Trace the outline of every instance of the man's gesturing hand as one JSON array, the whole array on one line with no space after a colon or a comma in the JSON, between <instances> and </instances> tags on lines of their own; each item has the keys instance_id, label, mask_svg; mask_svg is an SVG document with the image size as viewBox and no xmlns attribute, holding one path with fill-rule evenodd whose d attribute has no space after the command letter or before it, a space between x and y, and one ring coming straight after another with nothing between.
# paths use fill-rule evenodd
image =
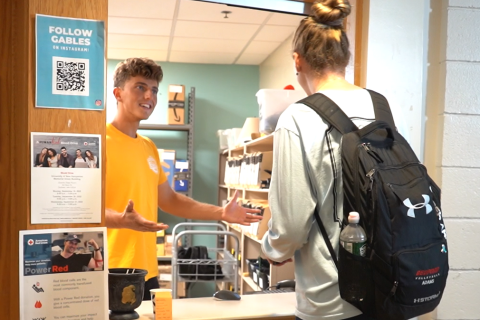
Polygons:
<instances>
[{"instance_id":1,"label":"man's gesturing hand","mask_svg":"<svg viewBox=\"0 0 480 320\"><path fill-rule=\"evenodd\" d=\"M138 231L150 232L154 232L167 229L169 226L162 223L158 223L148 220L134 210L134 204L132 200L129 200L124 212L122 214L123 228L127 228L132 229Z\"/></svg>"},{"instance_id":2,"label":"man's gesturing hand","mask_svg":"<svg viewBox=\"0 0 480 320\"><path fill-rule=\"evenodd\" d=\"M264 218L260 215L256 215L256 213L260 213L260 209L252 209L243 207L237 203L238 197L238 190L236 190L232 198L228 204L224 207L221 219L230 223L235 223L244 225L248 226L252 223L258 222Z\"/></svg>"}]
</instances>

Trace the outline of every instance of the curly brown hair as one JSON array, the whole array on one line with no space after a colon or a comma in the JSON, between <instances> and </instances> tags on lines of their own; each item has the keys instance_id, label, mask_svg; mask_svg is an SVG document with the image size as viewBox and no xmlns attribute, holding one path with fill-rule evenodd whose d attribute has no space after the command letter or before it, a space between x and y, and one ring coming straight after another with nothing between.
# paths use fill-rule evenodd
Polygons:
<instances>
[{"instance_id":1,"label":"curly brown hair","mask_svg":"<svg viewBox=\"0 0 480 320\"><path fill-rule=\"evenodd\" d=\"M129 58L124 61L117 64L113 77L114 83L114 87L118 87L123 88L124 84L128 80L132 77L138 76L142 76L148 79L156 80L159 84L163 77L163 72L160 66L152 60L147 58Z\"/></svg>"},{"instance_id":2,"label":"curly brown hair","mask_svg":"<svg viewBox=\"0 0 480 320\"><path fill-rule=\"evenodd\" d=\"M302 56L305 60L317 73L321 73L325 68L338 69L345 68L350 58L349 43L345 30L343 20L351 13L351 7L348 0L318 0L312 6L310 16L302 20L294 35L293 44L293 51Z\"/></svg>"}]
</instances>

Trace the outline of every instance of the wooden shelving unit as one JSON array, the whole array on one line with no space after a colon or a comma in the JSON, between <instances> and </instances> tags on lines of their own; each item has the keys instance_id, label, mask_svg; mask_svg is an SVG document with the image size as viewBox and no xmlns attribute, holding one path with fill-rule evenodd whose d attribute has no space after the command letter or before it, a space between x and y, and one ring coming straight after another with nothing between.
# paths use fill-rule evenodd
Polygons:
<instances>
[{"instance_id":1,"label":"wooden shelving unit","mask_svg":"<svg viewBox=\"0 0 480 320\"><path fill-rule=\"evenodd\" d=\"M239 199L255 202L256 201L262 201L268 204L268 189L264 189L240 186L226 185L224 179L226 166L226 162L229 157L238 157L248 153L273 151L273 142L274 136L272 135L265 136L231 149L223 150L219 155L218 204L224 206L226 200L231 198L235 191L239 190ZM263 256L261 249L261 238L263 234L256 235L250 233L239 226L223 222L226 226L227 230L237 234L240 240L240 249L239 286L241 294L253 291L263 290L249 275L246 259L256 259ZM270 271L268 275L271 286L282 280L294 279L294 266L292 262L280 267L270 266ZM269 217L264 219L261 223L267 225Z\"/></svg>"}]
</instances>

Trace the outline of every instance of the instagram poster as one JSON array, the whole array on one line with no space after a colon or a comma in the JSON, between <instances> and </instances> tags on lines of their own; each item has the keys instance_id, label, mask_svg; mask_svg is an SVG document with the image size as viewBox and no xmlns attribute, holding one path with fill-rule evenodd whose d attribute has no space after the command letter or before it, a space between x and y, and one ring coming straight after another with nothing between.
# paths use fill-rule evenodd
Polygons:
<instances>
[{"instance_id":1,"label":"instagram poster","mask_svg":"<svg viewBox=\"0 0 480 320\"><path fill-rule=\"evenodd\" d=\"M77 223L101 223L101 198L102 194L101 185L101 135L86 134L40 133L32 132L31 137L31 224Z\"/></svg>"},{"instance_id":2,"label":"instagram poster","mask_svg":"<svg viewBox=\"0 0 480 320\"><path fill-rule=\"evenodd\" d=\"M37 13L36 21L36 107L45 108L79 109L90 110L103 110L105 105L105 27L103 21L80 19L41 15Z\"/></svg>"},{"instance_id":3,"label":"instagram poster","mask_svg":"<svg viewBox=\"0 0 480 320\"><path fill-rule=\"evenodd\" d=\"M106 228L99 228L88 228L37 230L20 231L19 236L20 320L43 319L108 320L108 274Z\"/></svg>"}]
</instances>

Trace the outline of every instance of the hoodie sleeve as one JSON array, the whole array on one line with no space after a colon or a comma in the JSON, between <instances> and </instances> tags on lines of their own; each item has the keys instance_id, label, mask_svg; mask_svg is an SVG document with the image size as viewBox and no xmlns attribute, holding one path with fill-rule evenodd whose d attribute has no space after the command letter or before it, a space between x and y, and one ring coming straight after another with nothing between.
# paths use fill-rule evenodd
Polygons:
<instances>
[{"instance_id":1,"label":"hoodie sleeve","mask_svg":"<svg viewBox=\"0 0 480 320\"><path fill-rule=\"evenodd\" d=\"M269 194L269 203L272 215L268 224L269 228L262 240L262 251L271 260L281 262L293 256L295 251L301 248L307 241L308 234L313 222L312 216L316 205L316 200L312 194L310 181L307 168L307 159L299 135L295 132L284 127L277 128L274 140L272 177Z\"/></svg>"}]
</instances>

